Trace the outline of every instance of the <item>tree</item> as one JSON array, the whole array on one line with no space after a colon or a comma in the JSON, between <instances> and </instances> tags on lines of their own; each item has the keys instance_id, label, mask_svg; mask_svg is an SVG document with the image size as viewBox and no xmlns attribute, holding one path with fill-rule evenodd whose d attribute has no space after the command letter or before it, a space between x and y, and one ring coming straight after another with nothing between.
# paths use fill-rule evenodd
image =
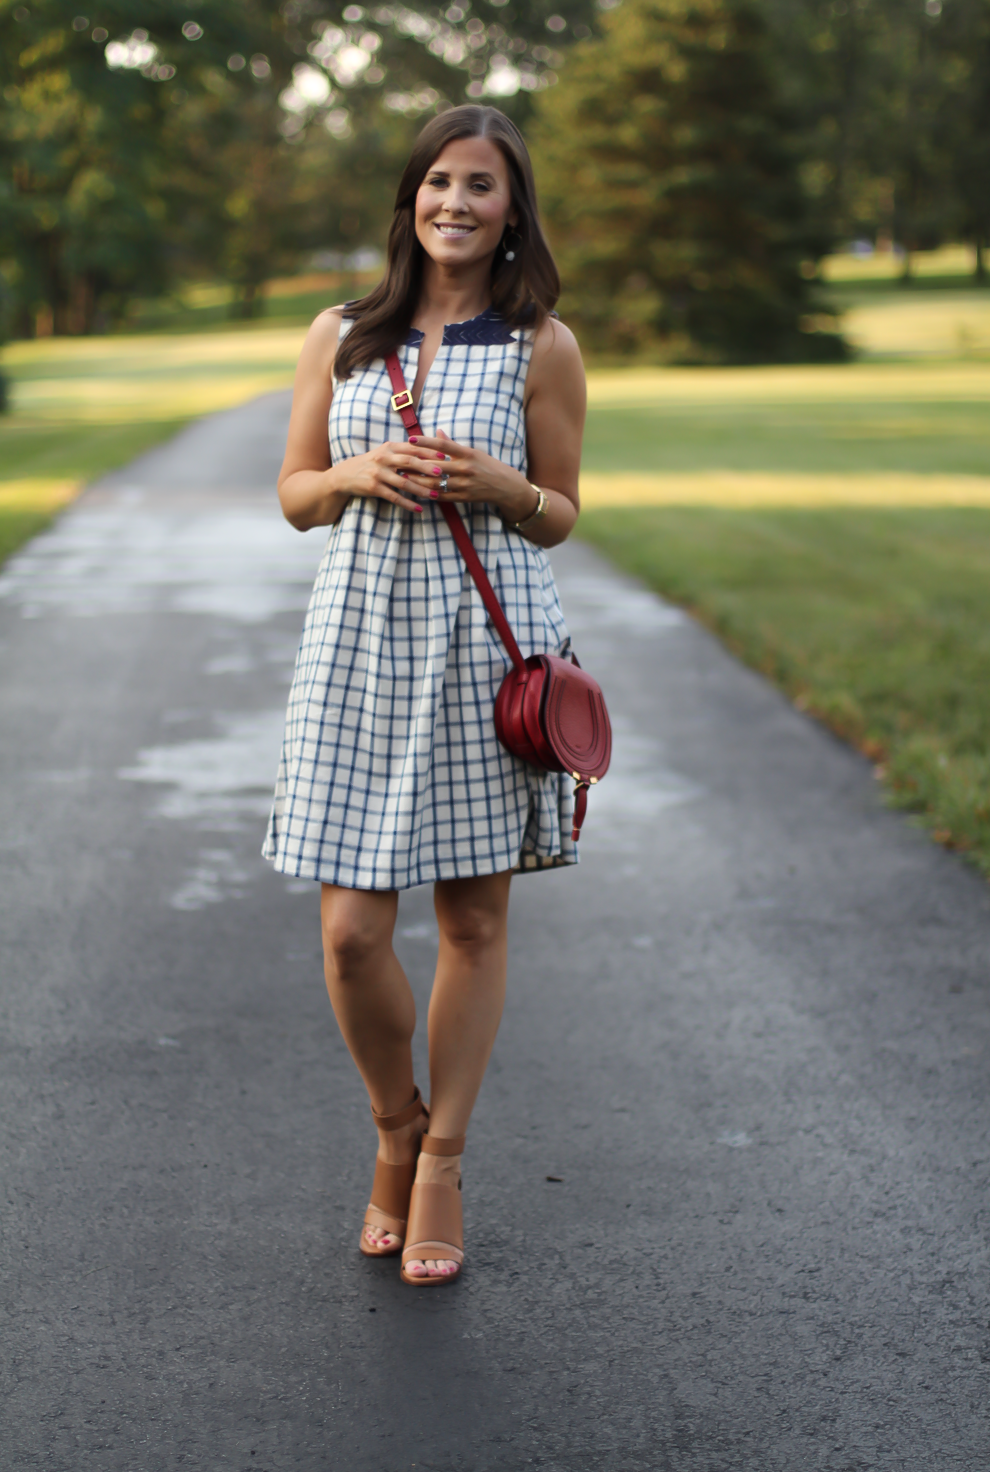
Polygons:
<instances>
[{"instance_id":1,"label":"tree","mask_svg":"<svg viewBox=\"0 0 990 1472\"><path fill-rule=\"evenodd\" d=\"M983 272L982 248L990 239L990 0L764 0L780 60L779 71L804 135L809 179L817 193L821 214L840 238L886 237L905 248L905 276L911 273L911 252L964 236L977 243L977 275Z\"/></svg>"},{"instance_id":2,"label":"tree","mask_svg":"<svg viewBox=\"0 0 990 1472\"><path fill-rule=\"evenodd\" d=\"M821 311L808 276L828 241L814 225L791 138L791 119L773 84L768 33L761 15L747 0L629 0L605 18L604 36L572 51L558 86L538 99L535 144L543 200L567 289L565 304L591 344L601 350L627 352L662 347L670 355L738 360L789 359L834 352L842 347L835 335L803 332L809 314Z\"/></svg>"},{"instance_id":3,"label":"tree","mask_svg":"<svg viewBox=\"0 0 990 1472\"><path fill-rule=\"evenodd\" d=\"M982 285L987 279L985 253L990 247L990 0L958 0L949 11L939 11L946 50L949 54L948 85L943 93L940 121L944 156L949 162L949 171L956 198L956 224L961 234L975 245L975 276Z\"/></svg>"},{"instance_id":4,"label":"tree","mask_svg":"<svg viewBox=\"0 0 990 1472\"><path fill-rule=\"evenodd\" d=\"M221 58L250 40L252 9L229 0L212 0L211 36L204 40L204 31L178 0L99 0L99 17L73 16L63 3L37 3L32 7L0 0L0 177L6 223L4 238L5 274L15 297L15 326L26 335L37 318L48 332L88 332L103 315L118 315L131 293L150 295L163 288L169 273L169 207L175 196L176 157L163 143L182 134L168 127L171 114L209 86ZM157 25L154 35L140 20Z\"/></svg>"},{"instance_id":5,"label":"tree","mask_svg":"<svg viewBox=\"0 0 990 1472\"><path fill-rule=\"evenodd\" d=\"M160 292L184 276L215 272L236 285L238 311L248 316L258 308L262 282L311 247L335 244L352 249L382 231L404 149L423 114L469 97L490 97L523 116L531 93L552 84L562 45L591 31L595 0L497 1L482 21L467 0L439 10L415 4L369 8L320 0L97 0L77 17L63 0L0 0L0 267L13 299L16 330L84 332L124 314L130 296Z\"/></svg>"}]
</instances>

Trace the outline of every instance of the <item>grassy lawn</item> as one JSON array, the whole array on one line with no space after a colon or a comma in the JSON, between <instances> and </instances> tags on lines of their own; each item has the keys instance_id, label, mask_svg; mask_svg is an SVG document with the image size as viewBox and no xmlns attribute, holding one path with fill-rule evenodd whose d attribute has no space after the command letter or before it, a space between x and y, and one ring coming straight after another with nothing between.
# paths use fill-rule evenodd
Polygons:
<instances>
[{"instance_id":1,"label":"grassy lawn","mask_svg":"<svg viewBox=\"0 0 990 1472\"><path fill-rule=\"evenodd\" d=\"M714 506L656 506L591 510L582 517L580 533L620 564L701 617L740 656L779 684L795 701L874 758L896 803L920 814L941 841L966 851L990 877L990 508L751 508L737 510Z\"/></svg>"},{"instance_id":2,"label":"grassy lawn","mask_svg":"<svg viewBox=\"0 0 990 1472\"><path fill-rule=\"evenodd\" d=\"M579 534L660 591L693 611L738 654L874 760L894 803L917 813L941 842L964 851L990 877L990 357L944 358L917 340L915 358L897 361L880 347L876 358L844 367L591 373L589 427ZM893 295L885 305L887 334L901 333L916 304ZM969 294L983 310L990 294L958 292L952 310Z\"/></svg>"},{"instance_id":3,"label":"grassy lawn","mask_svg":"<svg viewBox=\"0 0 990 1472\"><path fill-rule=\"evenodd\" d=\"M3 354L3 367L12 384L12 412L0 418L0 562L40 528L88 481L109 470L125 464L199 415L241 403L263 392L290 384L304 329L300 327L256 326L213 334L132 335L86 339L54 339L10 345Z\"/></svg>"}]
</instances>

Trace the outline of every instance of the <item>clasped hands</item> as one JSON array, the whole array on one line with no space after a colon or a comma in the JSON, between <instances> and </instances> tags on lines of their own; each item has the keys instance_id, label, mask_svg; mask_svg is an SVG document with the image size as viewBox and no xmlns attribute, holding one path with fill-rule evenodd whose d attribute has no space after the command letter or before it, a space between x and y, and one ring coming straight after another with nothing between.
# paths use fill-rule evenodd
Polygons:
<instances>
[{"instance_id":1,"label":"clasped hands","mask_svg":"<svg viewBox=\"0 0 990 1472\"><path fill-rule=\"evenodd\" d=\"M414 512L422 512L422 506L412 499L412 495L457 502L487 502L494 505L507 521L520 521L532 512L534 491L521 473L481 450L459 444L440 430L438 437L414 436L402 443L387 442L364 454L339 462L330 470L334 490L350 495L384 499Z\"/></svg>"}]
</instances>

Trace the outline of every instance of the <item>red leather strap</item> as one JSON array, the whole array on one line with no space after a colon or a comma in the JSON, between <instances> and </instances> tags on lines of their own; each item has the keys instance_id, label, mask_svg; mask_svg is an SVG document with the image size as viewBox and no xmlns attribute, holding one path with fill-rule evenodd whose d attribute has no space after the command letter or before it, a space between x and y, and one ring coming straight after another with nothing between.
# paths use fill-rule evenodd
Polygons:
<instances>
[{"instance_id":1,"label":"red leather strap","mask_svg":"<svg viewBox=\"0 0 990 1472\"><path fill-rule=\"evenodd\" d=\"M485 607L516 669L523 672L526 666L508 621L473 544L469 533L455 505L441 502L440 509L477 587ZM396 408L408 433L423 435L404 377L398 355L392 352L384 360L395 397L409 400Z\"/></svg>"},{"instance_id":2,"label":"red leather strap","mask_svg":"<svg viewBox=\"0 0 990 1472\"><path fill-rule=\"evenodd\" d=\"M580 832L586 812L588 784L583 782L578 782L575 788L575 804L572 822L572 841L577 842L580 837Z\"/></svg>"}]
</instances>

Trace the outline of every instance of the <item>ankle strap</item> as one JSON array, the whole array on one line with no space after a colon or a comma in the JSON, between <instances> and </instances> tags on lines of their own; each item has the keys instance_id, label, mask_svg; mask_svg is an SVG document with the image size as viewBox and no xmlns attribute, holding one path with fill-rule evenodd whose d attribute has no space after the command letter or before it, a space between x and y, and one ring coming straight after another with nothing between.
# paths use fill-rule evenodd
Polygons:
<instances>
[{"instance_id":1,"label":"ankle strap","mask_svg":"<svg viewBox=\"0 0 990 1472\"><path fill-rule=\"evenodd\" d=\"M377 1127L387 1132L396 1130L413 1121L422 1113L428 1114L426 1107L423 1103L420 1092L417 1086L412 1102L396 1113L391 1115L379 1115L372 1109L373 1118Z\"/></svg>"},{"instance_id":2,"label":"ankle strap","mask_svg":"<svg viewBox=\"0 0 990 1472\"><path fill-rule=\"evenodd\" d=\"M432 1136L428 1133L423 1136L421 1146L423 1153L436 1156L457 1156L463 1153L466 1140L466 1136L445 1139Z\"/></svg>"}]
</instances>

